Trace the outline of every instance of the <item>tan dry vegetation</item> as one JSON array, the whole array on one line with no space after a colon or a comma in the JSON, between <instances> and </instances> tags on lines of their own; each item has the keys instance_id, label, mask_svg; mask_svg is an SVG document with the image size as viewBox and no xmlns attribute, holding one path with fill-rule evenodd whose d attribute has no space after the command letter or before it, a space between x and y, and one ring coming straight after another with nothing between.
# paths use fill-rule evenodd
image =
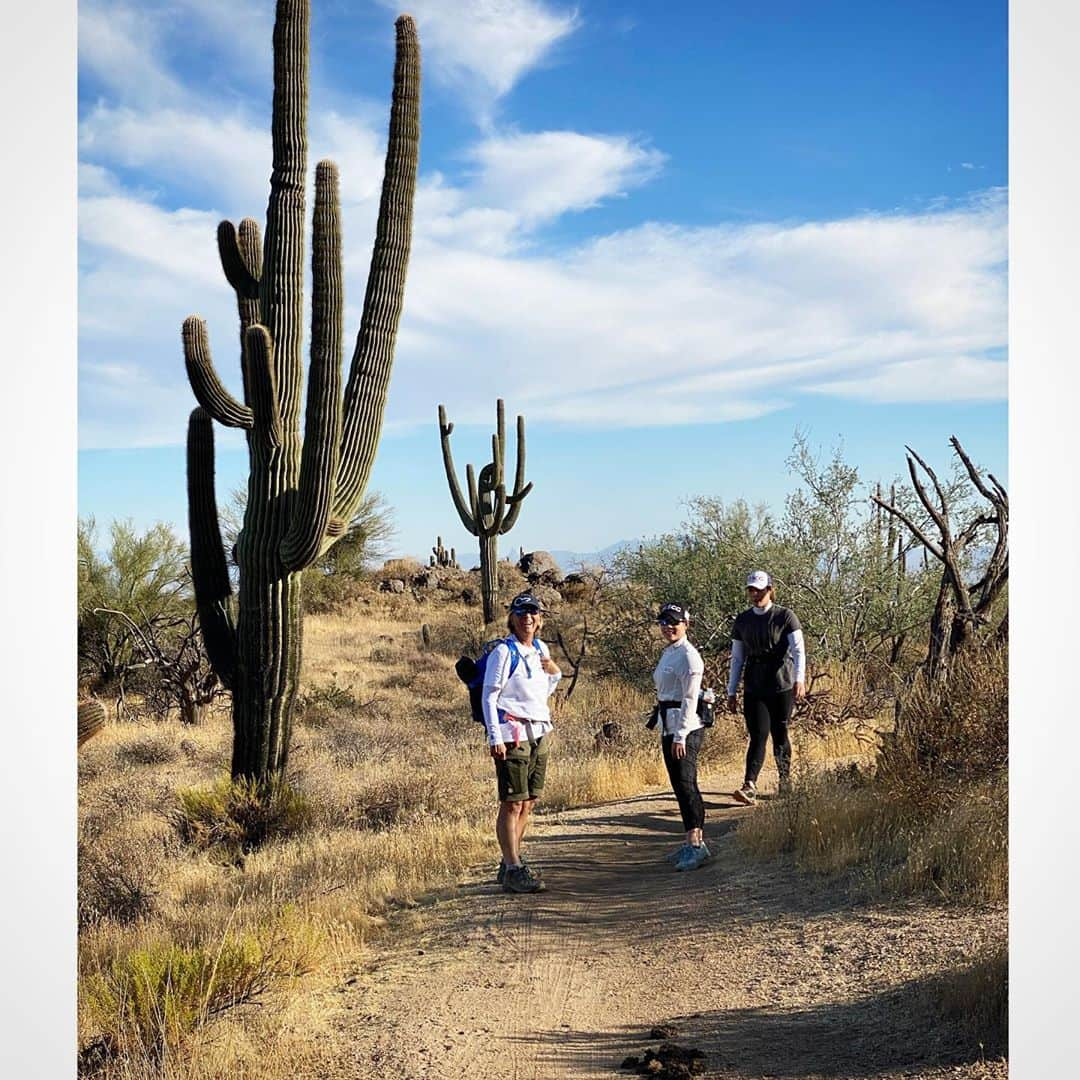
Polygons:
<instances>
[{"instance_id":1,"label":"tan dry vegetation","mask_svg":"<svg viewBox=\"0 0 1080 1080\"><path fill-rule=\"evenodd\" d=\"M112 723L80 753L80 1036L84 1070L109 1080L234 1077L270 1080L321 1073L318 1063L332 1059L339 1032L326 1026L337 992L364 964L366 942L381 933L388 915L454 883L476 866L495 861L493 768L452 666L458 655L500 631L480 626L477 610L441 597L422 603L411 595L367 592L351 613L308 616L303 671L287 783L302 812L287 826L271 823L263 842L253 847L210 827L225 822L231 729L228 713L218 709L203 725ZM570 701L556 703L555 762L544 801L549 812L619 799L667 783L654 734L643 728L650 698L620 684L599 681L585 673ZM702 778L737 772L746 746L740 718L720 713L702 759ZM867 750L851 733L833 733L827 742L796 730L796 752L805 762L851 760ZM604 723L618 724L614 738L597 739ZM194 814L200 829L184 831ZM923 861L935 862L931 845Z\"/></svg>"}]
</instances>

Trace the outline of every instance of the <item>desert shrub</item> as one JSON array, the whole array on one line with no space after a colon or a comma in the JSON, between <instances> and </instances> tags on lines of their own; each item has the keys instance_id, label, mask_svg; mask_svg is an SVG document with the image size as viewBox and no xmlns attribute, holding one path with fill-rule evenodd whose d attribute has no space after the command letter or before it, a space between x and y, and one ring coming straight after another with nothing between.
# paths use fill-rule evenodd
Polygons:
<instances>
[{"instance_id":1,"label":"desert shrub","mask_svg":"<svg viewBox=\"0 0 1080 1080\"><path fill-rule=\"evenodd\" d=\"M313 566L303 573L303 597L304 612L311 614L341 614L351 609L359 599L371 595L371 586L362 578L348 573L332 573Z\"/></svg>"},{"instance_id":2,"label":"desert shrub","mask_svg":"<svg viewBox=\"0 0 1080 1080\"><path fill-rule=\"evenodd\" d=\"M130 924L148 916L153 911L158 893L156 882L162 867L160 857L155 858L147 845L126 837L117 837L106 841L80 842L78 852L78 882L77 909L79 926L84 927L106 919L122 924Z\"/></svg>"},{"instance_id":3,"label":"desert shrub","mask_svg":"<svg viewBox=\"0 0 1080 1080\"><path fill-rule=\"evenodd\" d=\"M179 750L168 737L158 734L151 734L125 742L116 748L116 759L120 764L139 765L151 765L166 764L176 760L179 755Z\"/></svg>"},{"instance_id":4,"label":"desert shrub","mask_svg":"<svg viewBox=\"0 0 1080 1080\"><path fill-rule=\"evenodd\" d=\"M81 981L85 1003L100 1032L98 1041L157 1059L168 1049L178 1047L186 1035L227 1009L256 1000L279 980L304 974L316 964L321 947L321 937L314 928L287 913L273 928L225 933L219 942L210 944L155 941L121 955L105 970L89 974Z\"/></svg>"},{"instance_id":5,"label":"desert shrub","mask_svg":"<svg viewBox=\"0 0 1080 1080\"><path fill-rule=\"evenodd\" d=\"M957 791L947 808L888 789L858 770L840 769L821 775L801 777L790 794L762 805L737 828L736 843L760 857L792 852L799 867L826 875L850 871L855 888L870 895L926 894L952 901L979 903L1003 901L1007 892L1007 798L1003 785L993 781Z\"/></svg>"},{"instance_id":6,"label":"desert shrub","mask_svg":"<svg viewBox=\"0 0 1080 1080\"><path fill-rule=\"evenodd\" d=\"M1008 651L1006 646L973 644L954 655L946 679L932 682L920 674L904 700L895 733L884 742L877 769L883 781L895 789L932 787L945 797L958 784L980 780L1004 771L1008 760Z\"/></svg>"},{"instance_id":7,"label":"desert shrub","mask_svg":"<svg viewBox=\"0 0 1080 1080\"><path fill-rule=\"evenodd\" d=\"M955 798L943 809L928 817L913 836L903 864L893 872L886 884L892 892L936 892L947 898L966 898L989 902L1005 902L1008 894L1008 797L1004 778L965 789L962 797Z\"/></svg>"},{"instance_id":8,"label":"desert shrub","mask_svg":"<svg viewBox=\"0 0 1080 1080\"><path fill-rule=\"evenodd\" d=\"M1008 948L1006 942L1000 942L987 950L966 966L946 974L935 986L934 991L938 1007L945 1016L961 1022L978 1042L987 1056L1006 1052L1008 1037Z\"/></svg>"},{"instance_id":9,"label":"desert shrub","mask_svg":"<svg viewBox=\"0 0 1080 1080\"><path fill-rule=\"evenodd\" d=\"M271 840L294 835L304 830L311 822L311 809L308 799L285 782L277 780L264 784L240 780L223 779L208 789L191 788L178 791L170 818L183 842L199 850L219 849L228 855L236 857L249 852Z\"/></svg>"}]
</instances>

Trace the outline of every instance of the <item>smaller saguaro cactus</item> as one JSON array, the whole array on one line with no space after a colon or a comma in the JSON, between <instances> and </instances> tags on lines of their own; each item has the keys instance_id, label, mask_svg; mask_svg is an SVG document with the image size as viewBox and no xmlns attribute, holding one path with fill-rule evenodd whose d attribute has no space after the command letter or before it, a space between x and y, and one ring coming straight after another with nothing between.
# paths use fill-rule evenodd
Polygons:
<instances>
[{"instance_id":1,"label":"smaller saguaro cactus","mask_svg":"<svg viewBox=\"0 0 1080 1080\"><path fill-rule=\"evenodd\" d=\"M492 437L492 460L481 469L477 478L473 465L466 465L468 496L467 502L458 482L449 442L454 425L447 421L445 408L441 403L438 407L438 418L444 465L454 504L465 529L480 539L481 586L484 622L494 622L498 602L497 537L509 531L517 521L522 502L534 485L525 483L525 424L523 416L517 415L517 458L513 488L508 493L505 481L505 411L503 399L498 399L496 432Z\"/></svg>"},{"instance_id":2,"label":"smaller saguaro cactus","mask_svg":"<svg viewBox=\"0 0 1080 1080\"><path fill-rule=\"evenodd\" d=\"M443 545L441 536L438 536L436 545L432 549L432 555L430 559L430 566L454 569L459 568L456 558L456 551L452 546L448 551Z\"/></svg>"},{"instance_id":3,"label":"smaller saguaro cactus","mask_svg":"<svg viewBox=\"0 0 1080 1080\"><path fill-rule=\"evenodd\" d=\"M77 708L77 744L79 748L103 729L107 712L101 702L94 700L79 702Z\"/></svg>"}]
</instances>

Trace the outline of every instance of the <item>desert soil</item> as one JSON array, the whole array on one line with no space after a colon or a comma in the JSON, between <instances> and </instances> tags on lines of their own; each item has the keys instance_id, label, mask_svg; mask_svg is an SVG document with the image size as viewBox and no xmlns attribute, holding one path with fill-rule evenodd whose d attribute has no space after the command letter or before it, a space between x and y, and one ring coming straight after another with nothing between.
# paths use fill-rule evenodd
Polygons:
<instances>
[{"instance_id":1,"label":"desert soil","mask_svg":"<svg viewBox=\"0 0 1080 1080\"><path fill-rule=\"evenodd\" d=\"M877 1077L1006 1077L1005 1061L985 1058L969 1034L937 1014L927 987L989 939L1004 935L1005 913L952 908L919 901L885 904L855 902L843 884L798 872L787 859L752 860L733 843L733 827L747 812L726 795L737 778L723 777L704 785L711 861L695 872L677 874L663 856L681 841L675 799L666 791L536 818L527 839L528 858L543 871L547 892L524 896L505 894L494 882L494 866L477 868L454 888L394 914L390 932L368 950L365 967L346 978L331 997L337 1035L319 1076L499 1080L609 1079L634 1074L619 1068L624 1059L660 1045L649 1033L659 1024L675 1029L674 1043L703 1051L705 1077Z\"/></svg>"}]
</instances>

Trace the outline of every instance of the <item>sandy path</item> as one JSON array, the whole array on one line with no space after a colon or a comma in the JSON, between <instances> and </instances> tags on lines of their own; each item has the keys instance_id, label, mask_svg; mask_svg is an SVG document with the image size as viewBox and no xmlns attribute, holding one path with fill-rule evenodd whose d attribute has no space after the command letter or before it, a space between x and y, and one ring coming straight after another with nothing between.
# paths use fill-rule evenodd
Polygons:
<instances>
[{"instance_id":1,"label":"sandy path","mask_svg":"<svg viewBox=\"0 0 1080 1080\"><path fill-rule=\"evenodd\" d=\"M784 861L751 862L733 846L731 828L746 811L720 792L735 781L704 785L712 860L695 873L675 873L662 856L679 842L676 807L668 792L538 818L532 830L528 856L543 869L548 891L527 897L504 894L486 866L451 892L396 917L396 931L374 949L367 971L340 989L339 1048L331 1076L487 1080L547 1080L619 1076L622 1058L659 1045L647 1035L656 1024L674 1025L679 1043L705 1051L705 1077L1005 1077L1004 1062L981 1062L961 1032L936 1017L926 996L926 982L1004 926L1005 914L943 909L921 903L855 907L838 887L797 873Z\"/></svg>"}]
</instances>

